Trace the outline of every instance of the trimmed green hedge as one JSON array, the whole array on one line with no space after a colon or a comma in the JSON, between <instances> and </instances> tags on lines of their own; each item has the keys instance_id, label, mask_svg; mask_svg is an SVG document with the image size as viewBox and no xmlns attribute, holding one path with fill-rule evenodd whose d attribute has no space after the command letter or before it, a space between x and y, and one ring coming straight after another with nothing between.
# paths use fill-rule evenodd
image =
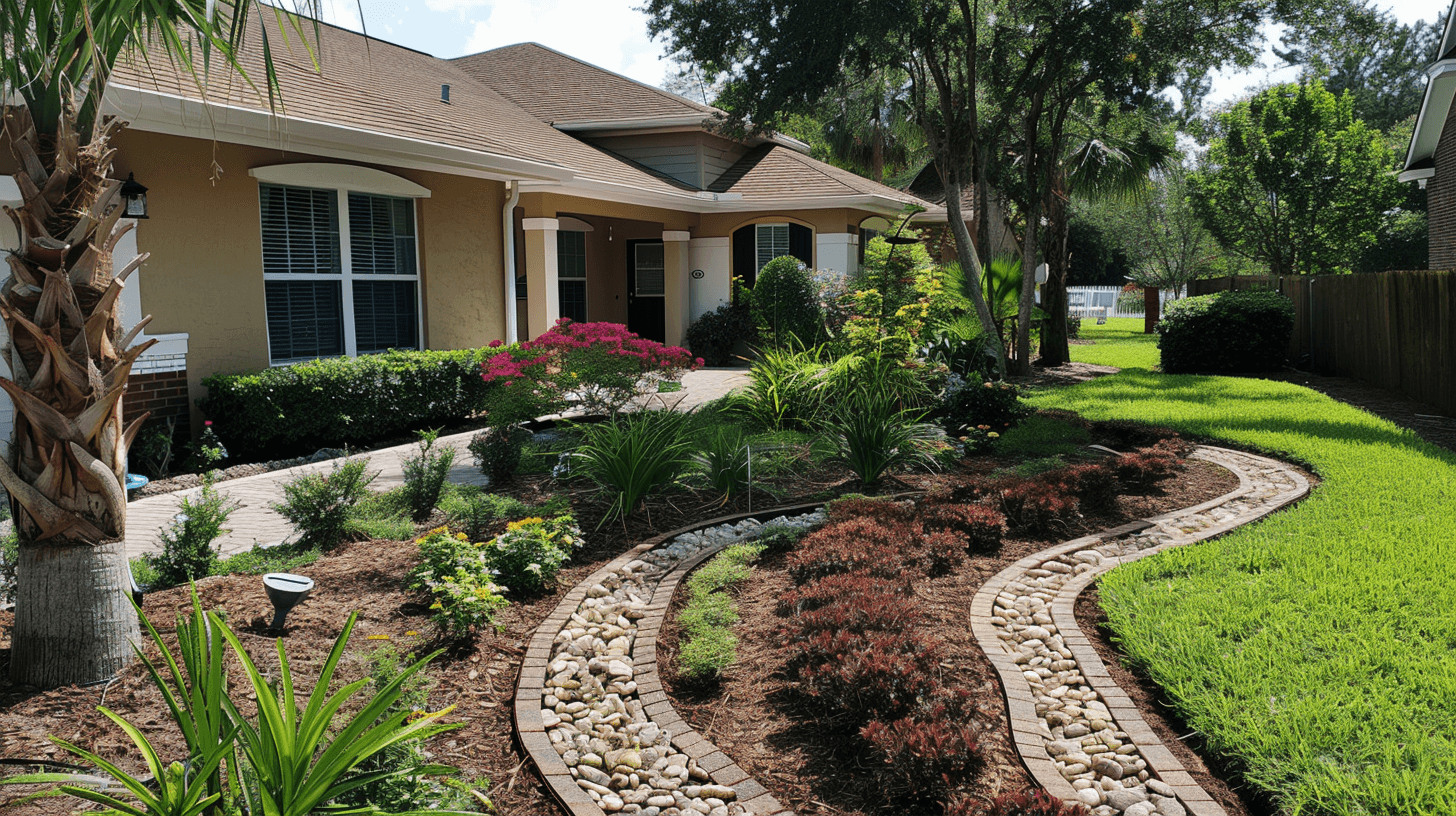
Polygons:
<instances>
[{"instance_id":1,"label":"trimmed green hedge","mask_svg":"<svg viewBox=\"0 0 1456 816\"><path fill-rule=\"evenodd\" d=\"M1278 369L1284 364L1294 325L1294 309L1291 300L1273 291L1220 292L1170 303L1157 328L1162 370L1167 373L1251 373Z\"/></svg>"},{"instance_id":2,"label":"trimmed green hedge","mask_svg":"<svg viewBox=\"0 0 1456 816\"><path fill-rule=\"evenodd\" d=\"M198 404L214 430L237 461L254 461L310 453L322 447L360 446L418 429L460 423L479 410L489 386L482 379L481 364L490 349L472 349L453 351L395 351L353 358L331 358L240 374L220 374L203 379L208 393Z\"/></svg>"}]
</instances>

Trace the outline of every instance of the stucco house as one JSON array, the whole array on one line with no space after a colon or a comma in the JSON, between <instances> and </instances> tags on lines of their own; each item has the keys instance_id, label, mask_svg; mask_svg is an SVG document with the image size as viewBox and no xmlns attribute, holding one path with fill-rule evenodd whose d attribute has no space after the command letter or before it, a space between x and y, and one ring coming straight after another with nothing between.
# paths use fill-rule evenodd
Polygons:
<instances>
[{"instance_id":1,"label":"stucco house","mask_svg":"<svg viewBox=\"0 0 1456 816\"><path fill-rule=\"evenodd\" d=\"M146 335L164 340L140 362L128 398L128 415L145 410L197 419L194 405L207 375L394 348L460 348L538 335L560 318L618 322L647 337L679 344L693 318L729 300L733 274L749 278L771 257L790 253L816 268L855 270L861 224L892 219L915 197L812 159L803 144L780 135L737 140L715 133L712 109L532 43L447 60L332 26L322 26L316 70L295 38L291 51L273 39L283 107L271 113L265 95L236 77L212 75L205 88L164 59L134 60L114 74L107 109L131 124L117 138L116 177L132 177L147 188L148 214L117 250L118 264L138 251L152 254L125 292L124 321L154 316ZM7 147L0 150L0 199L16 199ZM264 75L255 31L241 58L253 78Z\"/></svg>"},{"instance_id":2,"label":"stucco house","mask_svg":"<svg viewBox=\"0 0 1456 816\"><path fill-rule=\"evenodd\" d=\"M1453 26L1453 13L1448 13L1443 34L1434 61L1427 70L1428 81L1402 172L1398 175L1401 181L1417 181L1427 191L1428 213L1428 265L1430 269L1456 269L1456 117L1452 117L1452 103L1456 96L1456 30ZM1456 3L1452 3L1451 12L1456 13Z\"/></svg>"}]
</instances>

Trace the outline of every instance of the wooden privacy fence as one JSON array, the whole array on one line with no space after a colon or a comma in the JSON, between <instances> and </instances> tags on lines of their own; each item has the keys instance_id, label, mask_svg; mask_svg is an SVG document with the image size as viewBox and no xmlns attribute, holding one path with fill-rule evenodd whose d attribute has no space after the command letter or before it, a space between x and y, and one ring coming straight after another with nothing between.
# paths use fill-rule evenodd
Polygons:
<instances>
[{"instance_id":1,"label":"wooden privacy fence","mask_svg":"<svg viewBox=\"0 0 1456 816\"><path fill-rule=\"evenodd\" d=\"M1324 374L1353 377L1435 406L1456 415L1456 283L1456 272L1449 271L1395 271L1376 274L1321 276L1241 276L1195 280L1188 285L1190 296L1230 290L1275 290L1290 298L1295 307L1295 326L1288 357L1298 367Z\"/></svg>"}]
</instances>

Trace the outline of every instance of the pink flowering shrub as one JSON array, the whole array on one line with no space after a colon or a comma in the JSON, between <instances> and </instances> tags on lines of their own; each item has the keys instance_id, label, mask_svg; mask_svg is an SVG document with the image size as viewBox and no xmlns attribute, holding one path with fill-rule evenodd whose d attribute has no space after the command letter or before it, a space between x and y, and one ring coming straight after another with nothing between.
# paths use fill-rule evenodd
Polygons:
<instances>
[{"instance_id":1,"label":"pink flowering shrub","mask_svg":"<svg viewBox=\"0 0 1456 816\"><path fill-rule=\"evenodd\" d=\"M493 386L485 403L494 425L511 424L577 407L589 413L615 413L639 394L656 392L659 381L674 380L704 364L681 347L671 347L640 337L617 323L576 323L564 318L537 339L503 347L482 364L482 378Z\"/></svg>"}]
</instances>

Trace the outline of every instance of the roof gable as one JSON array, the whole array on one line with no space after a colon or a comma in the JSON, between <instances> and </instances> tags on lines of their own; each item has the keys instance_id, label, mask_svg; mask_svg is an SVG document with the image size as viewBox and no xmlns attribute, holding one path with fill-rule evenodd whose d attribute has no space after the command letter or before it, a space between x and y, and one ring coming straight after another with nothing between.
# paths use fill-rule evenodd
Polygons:
<instances>
[{"instance_id":1,"label":"roof gable","mask_svg":"<svg viewBox=\"0 0 1456 816\"><path fill-rule=\"evenodd\" d=\"M606 123L617 121L661 120L666 122L686 119L700 121L716 115L717 110L591 64L535 43L522 43L459 58L452 62L484 84L492 88L543 122L559 125L575 122Z\"/></svg>"}]
</instances>

